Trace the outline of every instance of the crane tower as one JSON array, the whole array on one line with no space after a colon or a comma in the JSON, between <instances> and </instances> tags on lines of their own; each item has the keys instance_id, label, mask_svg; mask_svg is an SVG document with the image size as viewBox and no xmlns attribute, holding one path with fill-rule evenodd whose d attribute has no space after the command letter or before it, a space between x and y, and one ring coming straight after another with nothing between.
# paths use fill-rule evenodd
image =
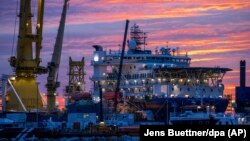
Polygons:
<instances>
[{"instance_id":1,"label":"crane tower","mask_svg":"<svg viewBox=\"0 0 250 141\"><path fill-rule=\"evenodd\" d=\"M6 108L8 112L8 110L21 111L29 111L33 109L40 109L42 106L42 102L40 94L38 88L38 84L36 80L37 74L42 74L47 72L47 68L40 66L41 59L40 58L40 53L42 46L43 17L44 13L44 0L32 1L37 3L37 8L32 7L31 0L20 0L20 7L18 16L19 18L19 29L17 47L16 54L15 56L11 56L9 60L10 64L13 68L14 72L14 76L7 80L9 81L12 91L8 93L8 100L6 103ZM35 27L35 32L32 31L32 18L35 14L31 13L32 8L37 9L37 17Z\"/></svg>"},{"instance_id":2,"label":"crane tower","mask_svg":"<svg viewBox=\"0 0 250 141\"><path fill-rule=\"evenodd\" d=\"M58 75L60 62L61 56L63 39L65 23L66 19L66 15L68 2L70 0L64 0L63 11L62 11L60 23L59 28L57 34L56 41L55 43L52 57L51 62L48 63L48 74L46 87L47 89L47 108L49 112L50 112L56 109L55 105L56 97L56 89L60 86L60 82L58 80Z\"/></svg>"}]
</instances>

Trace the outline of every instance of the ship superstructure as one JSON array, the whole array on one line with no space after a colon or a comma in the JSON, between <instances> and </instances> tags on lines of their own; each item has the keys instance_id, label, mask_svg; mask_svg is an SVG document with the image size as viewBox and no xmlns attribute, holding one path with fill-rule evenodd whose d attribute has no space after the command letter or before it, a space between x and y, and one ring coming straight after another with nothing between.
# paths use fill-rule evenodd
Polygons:
<instances>
[{"instance_id":1,"label":"ship superstructure","mask_svg":"<svg viewBox=\"0 0 250 141\"><path fill-rule=\"evenodd\" d=\"M124 56L123 67L120 85L120 92L122 92L123 98L127 100L130 99L130 105L133 98L133 103L139 102L141 104L135 106L137 110L141 110L150 109L150 102L154 101L164 103L168 97L178 103L186 103L190 104L198 101L201 105L206 104L206 105L210 104L210 100L213 100L217 105L220 101L224 101L222 107L217 107L219 111L223 112L227 106L227 100L223 98L224 85L222 83L222 79L226 72L232 69L216 67L215 68L203 67L190 67L191 59L187 54L181 56L178 52L178 48L169 49L168 45L161 47L157 47L155 51L145 49L147 35L139 28L139 26L135 24L130 28L130 39L128 42L128 49ZM94 95L98 97L101 88L104 95L114 91L117 81L118 69L121 55L121 51L105 50L99 45L95 45L94 57L91 63L93 65L94 69L93 77L90 78L94 83L93 91Z\"/></svg>"}]
</instances>

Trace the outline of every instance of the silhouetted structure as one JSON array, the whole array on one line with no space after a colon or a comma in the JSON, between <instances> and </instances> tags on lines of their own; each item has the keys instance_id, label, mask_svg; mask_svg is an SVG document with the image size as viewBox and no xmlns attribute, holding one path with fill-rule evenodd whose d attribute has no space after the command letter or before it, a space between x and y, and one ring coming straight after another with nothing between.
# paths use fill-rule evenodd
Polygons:
<instances>
[{"instance_id":1,"label":"silhouetted structure","mask_svg":"<svg viewBox=\"0 0 250 141\"><path fill-rule=\"evenodd\" d=\"M245 60L241 60L240 63L240 86L238 87L236 87L236 100L237 106L236 111L238 112L249 113L250 111L250 87L246 87L246 62Z\"/></svg>"}]
</instances>

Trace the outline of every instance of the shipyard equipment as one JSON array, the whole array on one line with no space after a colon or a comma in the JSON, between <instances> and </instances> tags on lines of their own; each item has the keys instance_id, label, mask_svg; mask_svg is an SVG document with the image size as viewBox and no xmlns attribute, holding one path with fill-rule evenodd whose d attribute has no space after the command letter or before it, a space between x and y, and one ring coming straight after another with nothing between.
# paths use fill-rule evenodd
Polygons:
<instances>
[{"instance_id":1,"label":"shipyard equipment","mask_svg":"<svg viewBox=\"0 0 250 141\"><path fill-rule=\"evenodd\" d=\"M71 57L69 57L69 75L68 73L69 77L68 86L66 86L66 92L69 94L71 94L75 92L83 92L84 90L84 74L85 76L84 69L84 56L81 61L73 61Z\"/></svg>"},{"instance_id":2,"label":"shipyard equipment","mask_svg":"<svg viewBox=\"0 0 250 141\"><path fill-rule=\"evenodd\" d=\"M43 19L44 11L44 0L32 1L33 2L37 2L37 8L34 7L34 9L37 9L37 16L35 28L35 34L32 30L33 27L32 22L33 13L31 13L32 9L31 5L31 0L20 0L20 7L18 16L19 18L19 29L17 47L16 54L15 56L11 56L9 61L15 72L14 76L8 79L8 82L13 90L7 94L9 98L6 102L6 111L29 111L33 109L40 109L42 106L41 96L40 96L36 79L37 74L41 74L46 73L47 68L40 66L41 59L40 58L40 52L42 47L41 42L42 44Z\"/></svg>"},{"instance_id":3,"label":"shipyard equipment","mask_svg":"<svg viewBox=\"0 0 250 141\"><path fill-rule=\"evenodd\" d=\"M123 42L122 49L122 51L120 59L118 76L116 86L115 92L114 103L114 112L118 111L117 110L117 106L118 102L117 98L118 100L118 94L120 90L120 84L122 71L123 61L125 49L126 43L127 33L129 22L129 20L126 20L126 24L125 29Z\"/></svg>"},{"instance_id":4,"label":"shipyard equipment","mask_svg":"<svg viewBox=\"0 0 250 141\"><path fill-rule=\"evenodd\" d=\"M51 62L48 63L48 69L49 73L48 75L46 87L47 89L47 107L49 112L55 109L55 103L56 89L60 86L60 82L58 82L58 75L60 62L61 56L62 47L64 31L66 16L67 8L67 4L69 0L64 0L64 4L62 13L59 27L56 40L52 57Z\"/></svg>"},{"instance_id":5,"label":"shipyard equipment","mask_svg":"<svg viewBox=\"0 0 250 141\"><path fill-rule=\"evenodd\" d=\"M81 61L73 61L71 57L69 57L69 71L68 75L69 75L68 85L66 87L67 103L66 103L67 105L75 100L86 99L90 98L92 96L88 93L84 93L84 74L85 76L84 70L84 66L85 62L84 61L84 56Z\"/></svg>"}]
</instances>

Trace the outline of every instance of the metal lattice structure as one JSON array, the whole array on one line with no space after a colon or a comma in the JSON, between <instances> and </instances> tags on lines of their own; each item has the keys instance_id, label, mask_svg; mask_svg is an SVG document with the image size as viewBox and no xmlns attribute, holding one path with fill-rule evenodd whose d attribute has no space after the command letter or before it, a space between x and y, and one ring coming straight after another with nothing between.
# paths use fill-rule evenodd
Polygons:
<instances>
[{"instance_id":1,"label":"metal lattice structure","mask_svg":"<svg viewBox=\"0 0 250 141\"><path fill-rule=\"evenodd\" d=\"M84 70L84 66L85 62L84 61L84 56L81 61L73 61L70 56L69 58L69 75L68 73L69 77L68 86L66 86L66 92L69 93L73 93L78 91L83 92L84 90L84 74L85 76Z\"/></svg>"}]
</instances>

